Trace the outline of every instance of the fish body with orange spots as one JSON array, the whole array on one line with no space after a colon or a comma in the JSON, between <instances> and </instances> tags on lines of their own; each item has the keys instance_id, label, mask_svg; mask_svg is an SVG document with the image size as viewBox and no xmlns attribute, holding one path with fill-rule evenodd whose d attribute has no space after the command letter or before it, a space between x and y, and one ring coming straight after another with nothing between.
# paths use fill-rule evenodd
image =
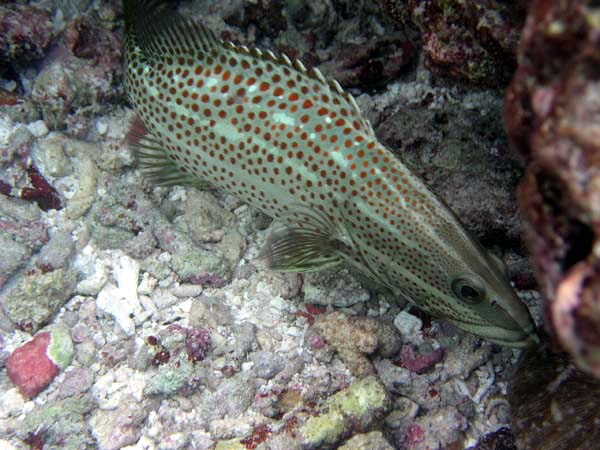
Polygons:
<instances>
[{"instance_id":1,"label":"fish body with orange spots","mask_svg":"<svg viewBox=\"0 0 600 450\"><path fill-rule=\"evenodd\" d=\"M138 115L129 137L145 177L161 185L179 184L217 187L258 208L278 221L262 253L273 270L310 271L344 262L398 296L408 298L425 311L448 320L463 329L501 344L522 348L538 341L529 311L515 295L497 258L489 254L465 231L451 211L379 141L353 99L334 81L325 79L317 70L306 70L300 62L291 62L288 57L219 41L205 27L187 20L159 0L125 0L127 38L126 59L126 88Z\"/></svg>"}]
</instances>

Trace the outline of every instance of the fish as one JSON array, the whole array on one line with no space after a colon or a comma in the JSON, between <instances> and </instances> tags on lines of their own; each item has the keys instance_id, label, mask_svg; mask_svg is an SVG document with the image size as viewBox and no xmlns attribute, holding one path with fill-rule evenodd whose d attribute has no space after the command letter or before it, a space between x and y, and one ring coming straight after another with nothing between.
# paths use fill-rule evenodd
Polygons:
<instances>
[{"instance_id":1,"label":"fish","mask_svg":"<svg viewBox=\"0 0 600 450\"><path fill-rule=\"evenodd\" d=\"M308 272L345 263L357 273L398 297L407 299L429 314L447 320L461 329L498 344L518 348L536 345L539 340L530 312L513 291L500 259L484 249L463 227L458 219L440 199L378 140L369 121L362 114L356 102L335 80L325 78L318 69L310 69L284 55L222 41L203 25L183 17L172 3L159 0L125 0L125 87L136 114L127 139L136 154L142 174L152 182L164 186L181 185L220 189L259 209L277 221L260 255L271 270Z\"/></svg>"}]
</instances>

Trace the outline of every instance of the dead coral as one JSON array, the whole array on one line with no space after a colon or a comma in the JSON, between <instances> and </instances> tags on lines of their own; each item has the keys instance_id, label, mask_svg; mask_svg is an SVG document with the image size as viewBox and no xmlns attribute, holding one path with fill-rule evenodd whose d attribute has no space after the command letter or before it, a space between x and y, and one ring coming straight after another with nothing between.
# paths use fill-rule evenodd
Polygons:
<instances>
[{"instance_id":1,"label":"dead coral","mask_svg":"<svg viewBox=\"0 0 600 450\"><path fill-rule=\"evenodd\" d=\"M320 316L314 326L315 330L336 350L339 357L347 366L354 376L361 377L374 373L374 369L367 356L377 351L384 356L388 357L396 353L400 346L400 338L393 327L373 319L358 317L349 317L339 311Z\"/></svg>"}]
</instances>

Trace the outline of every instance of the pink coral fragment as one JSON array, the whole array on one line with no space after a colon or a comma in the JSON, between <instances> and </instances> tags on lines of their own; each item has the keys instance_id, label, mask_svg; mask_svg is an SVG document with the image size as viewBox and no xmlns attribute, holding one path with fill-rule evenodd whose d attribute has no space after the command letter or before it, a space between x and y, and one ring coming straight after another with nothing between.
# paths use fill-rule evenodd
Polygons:
<instances>
[{"instance_id":1,"label":"pink coral fragment","mask_svg":"<svg viewBox=\"0 0 600 450\"><path fill-rule=\"evenodd\" d=\"M432 368L444 358L444 350L442 347L424 355L415 355L413 348L410 346L404 346L401 350L400 359L395 363L400 366L408 369L412 372L419 374L423 373Z\"/></svg>"},{"instance_id":2,"label":"pink coral fragment","mask_svg":"<svg viewBox=\"0 0 600 450\"><path fill-rule=\"evenodd\" d=\"M12 382L16 385L21 393L28 398L34 397L47 387L50 383L58 374L60 370L58 366L51 361L46 352L51 340L51 336L49 332L42 332L35 336L33 340L15 349L6 362L7 373Z\"/></svg>"},{"instance_id":3,"label":"pink coral fragment","mask_svg":"<svg viewBox=\"0 0 600 450\"><path fill-rule=\"evenodd\" d=\"M425 439L425 433L422 427L415 423L412 423L408 428L405 437L405 441L407 448L412 448L417 444L423 442Z\"/></svg>"}]
</instances>

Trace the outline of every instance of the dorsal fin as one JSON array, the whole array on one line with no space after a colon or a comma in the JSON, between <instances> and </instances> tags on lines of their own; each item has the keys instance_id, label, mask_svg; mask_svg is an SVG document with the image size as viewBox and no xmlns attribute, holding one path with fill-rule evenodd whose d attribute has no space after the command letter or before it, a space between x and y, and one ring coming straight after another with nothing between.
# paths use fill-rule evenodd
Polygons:
<instances>
[{"instance_id":1,"label":"dorsal fin","mask_svg":"<svg viewBox=\"0 0 600 450\"><path fill-rule=\"evenodd\" d=\"M374 132L370 123L363 115L354 97L345 91L341 86L337 80L325 77L318 68L307 69L300 59L291 60L285 53L277 54L269 50L265 51L258 48L249 48L243 45L237 45L230 42L226 42L222 44L227 48L244 55L248 55L275 63L289 68L321 83L329 86L332 91L340 96L347 106L356 111L361 118L360 121L363 126L364 131L369 135L374 137Z\"/></svg>"},{"instance_id":2,"label":"dorsal fin","mask_svg":"<svg viewBox=\"0 0 600 450\"><path fill-rule=\"evenodd\" d=\"M183 54L208 53L219 48L222 44L211 31L202 25L187 19L178 13L173 2L162 0L125 0L125 15L127 34L134 35L137 44L145 57L151 60L162 57L169 53Z\"/></svg>"},{"instance_id":3,"label":"dorsal fin","mask_svg":"<svg viewBox=\"0 0 600 450\"><path fill-rule=\"evenodd\" d=\"M185 18L178 13L173 2L162 0L125 0L125 12L127 31L128 35L132 36L145 58L155 60L168 54L184 55L189 54L203 54L227 51L233 51L285 66L329 87L333 93L339 95L346 105L357 113L364 132L374 137L371 125L363 116L353 96L344 91L336 80L327 78L316 68L307 69L300 60L292 60L283 54L277 54L269 50L261 50L218 40L214 34L204 26Z\"/></svg>"}]
</instances>

